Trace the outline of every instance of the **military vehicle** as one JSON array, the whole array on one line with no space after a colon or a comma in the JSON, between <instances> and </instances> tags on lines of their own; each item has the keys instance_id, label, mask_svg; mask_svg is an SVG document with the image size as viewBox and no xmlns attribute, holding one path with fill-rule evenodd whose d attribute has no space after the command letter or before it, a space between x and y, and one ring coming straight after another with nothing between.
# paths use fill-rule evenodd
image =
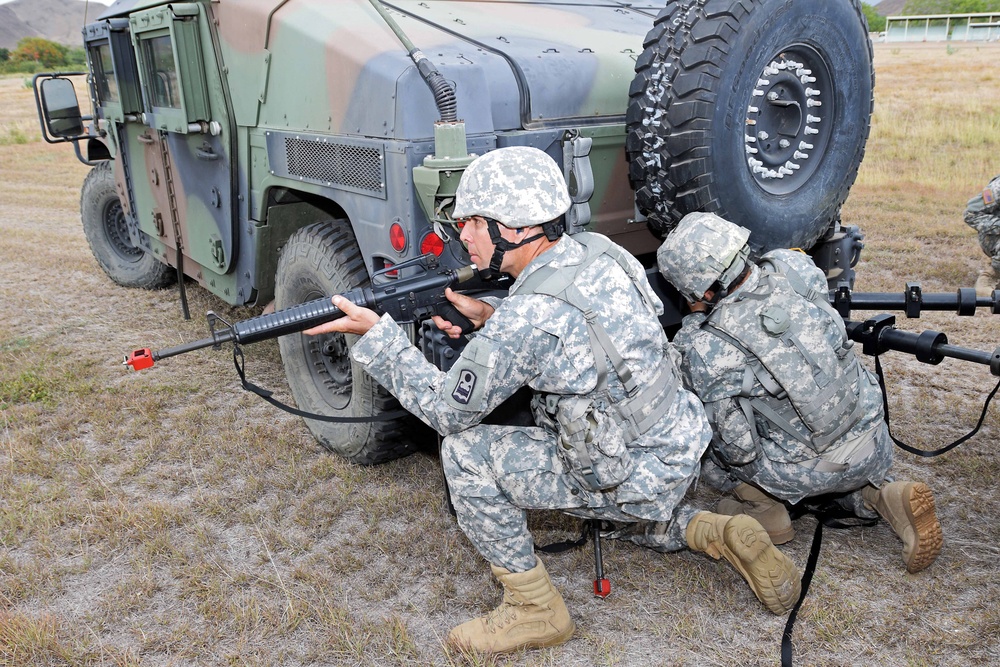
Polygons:
<instances>
[{"instance_id":1,"label":"military vehicle","mask_svg":"<svg viewBox=\"0 0 1000 667\"><path fill-rule=\"evenodd\" d=\"M649 263L661 239L687 211L712 210L751 229L756 251L796 246L810 250L835 285L849 283L861 244L858 230L840 226L839 213L863 156L873 102L872 52L858 0L545 0L194 0L118 0L84 30L90 110L82 114L70 73L36 76L35 89L43 133L48 142L72 142L80 159L93 166L82 187L81 218L93 255L111 279L124 287L160 288L177 281L185 308L185 280L195 281L228 304L289 306L364 285L378 272L390 279L411 270L392 267L430 252L446 267L462 267L469 259L448 223L452 194L464 168L475 155L503 146L530 145L546 151L564 167L575 203L566 218L569 233L596 229ZM299 408L321 414L371 416L394 409L395 399L350 364L348 338L283 335L280 348L291 392ZM353 461L373 464L411 452L404 420L358 424L306 422L320 443ZM444 366L455 352L426 326L414 333L429 358ZM680 321L676 301L665 291L665 327Z\"/></svg>"}]
</instances>

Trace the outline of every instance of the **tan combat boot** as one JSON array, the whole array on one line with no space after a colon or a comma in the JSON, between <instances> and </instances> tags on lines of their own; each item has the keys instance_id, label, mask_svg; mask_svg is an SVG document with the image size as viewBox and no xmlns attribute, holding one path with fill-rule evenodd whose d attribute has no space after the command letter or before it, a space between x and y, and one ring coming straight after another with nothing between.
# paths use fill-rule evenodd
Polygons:
<instances>
[{"instance_id":1,"label":"tan combat boot","mask_svg":"<svg viewBox=\"0 0 1000 667\"><path fill-rule=\"evenodd\" d=\"M703 552L718 560L723 557L736 568L748 583L759 600L772 612L781 615L791 610L800 596L801 584L798 570L794 563L774 546L761 524L748 515L728 516L701 511L692 518L686 529L686 541L692 550Z\"/></svg>"},{"instance_id":2,"label":"tan combat boot","mask_svg":"<svg viewBox=\"0 0 1000 667\"><path fill-rule=\"evenodd\" d=\"M795 531L786 507L782 502L771 497L756 487L746 483L740 483L732 492L736 499L724 498L718 503L717 510L720 515L733 515L744 514L755 518L767 532L773 544L783 544L794 538Z\"/></svg>"},{"instance_id":3,"label":"tan combat boot","mask_svg":"<svg viewBox=\"0 0 1000 667\"><path fill-rule=\"evenodd\" d=\"M879 489L869 485L862 490L862 496L887 522L904 543L903 558L907 571L911 573L919 572L933 563L942 548L943 540L941 528L935 512L935 505L932 492L926 484L918 482L893 482Z\"/></svg>"},{"instance_id":4,"label":"tan combat boot","mask_svg":"<svg viewBox=\"0 0 1000 667\"><path fill-rule=\"evenodd\" d=\"M982 270L979 275L975 284L975 288L977 296L982 297L990 297L993 290L1000 287L1000 276L992 267Z\"/></svg>"},{"instance_id":5,"label":"tan combat boot","mask_svg":"<svg viewBox=\"0 0 1000 667\"><path fill-rule=\"evenodd\" d=\"M512 573L503 568L491 566L493 573L504 587L504 596L500 605L486 616L470 620L454 628L449 635L449 642L460 649L469 650L485 653L505 653L524 648L533 648L554 646L566 642L574 632L575 626L560 594L552 583L540 559L534 568L524 573Z\"/></svg>"}]
</instances>

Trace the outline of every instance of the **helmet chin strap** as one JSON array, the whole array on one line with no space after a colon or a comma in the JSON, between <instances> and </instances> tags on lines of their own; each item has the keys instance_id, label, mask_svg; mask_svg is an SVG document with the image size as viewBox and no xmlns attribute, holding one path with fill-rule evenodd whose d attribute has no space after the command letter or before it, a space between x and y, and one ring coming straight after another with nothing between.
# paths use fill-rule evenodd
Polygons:
<instances>
[{"instance_id":1,"label":"helmet chin strap","mask_svg":"<svg viewBox=\"0 0 1000 667\"><path fill-rule=\"evenodd\" d=\"M751 271L751 264L746 263L735 278L726 285L724 285L719 281L714 282L710 289L713 293L713 297L707 300L701 299L707 306L706 313L711 313L714 309L720 300L726 297L742 284Z\"/></svg>"},{"instance_id":2,"label":"helmet chin strap","mask_svg":"<svg viewBox=\"0 0 1000 667\"><path fill-rule=\"evenodd\" d=\"M486 221L491 240L494 245L494 251L488 268L481 272L484 279L490 279L493 275L501 273L501 266L504 254L508 251L518 248L545 236L545 233L540 233L515 243L502 238L499 227L499 223L495 219L483 217Z\"/></svg>"}]
</instances>

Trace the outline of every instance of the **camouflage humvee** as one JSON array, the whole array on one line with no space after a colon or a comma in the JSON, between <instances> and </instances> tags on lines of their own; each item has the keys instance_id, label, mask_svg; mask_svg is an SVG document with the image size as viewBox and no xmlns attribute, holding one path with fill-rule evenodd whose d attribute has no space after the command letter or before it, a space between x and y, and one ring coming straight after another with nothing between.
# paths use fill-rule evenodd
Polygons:
<instances>
[{"instance_id":1,"label":"camouflage humvee","mask_svg":"<svg viewBox=\"0 0 1000 667\"><path fill-rule=\"evenodd\" d=\"M119 0L84 29L92 114L82 115L67 74L36 76L36 97L48 141L73 141L80 159L95 166L82 187L82 220L94 256L113 281L128 286L159 288L181 278L192 279L227 303L287 306L352 288L406 260L430 252L446 266L464 265L468 258L447 224L451 193L471 157L502 146L531 145L546 151L565 167L575 204L566 219L570 233L589 228L607 234L639 257L648 257L684 212L710 209L752 229L758 251L780 246L812 248L832 279L848 280L860 245L858 233L839 227L838 214L862 158L872 105L871 49L858 0L649 0L631 3L590 0L507 1L379 0ZM291 334L279 342L291 391L300 408L325 414L370 415L392 408L393 398L351 366L344 337L310 338ZM357 462L373 463L401 456L412 448L399 421L344 425L306 421L322 444ZM438 359L445 342L426 331L420 336L427 358ZM664 325L678 321L672 309Z\"/></svg>"}]
</instances>

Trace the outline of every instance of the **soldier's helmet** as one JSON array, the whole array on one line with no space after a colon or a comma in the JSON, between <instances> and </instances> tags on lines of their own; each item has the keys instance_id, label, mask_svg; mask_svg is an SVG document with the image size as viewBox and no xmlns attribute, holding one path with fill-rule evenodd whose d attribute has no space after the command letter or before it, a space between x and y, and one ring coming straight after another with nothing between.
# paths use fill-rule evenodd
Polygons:
<instances>
[{"instance_id":1,"label":"soldier's helmet","mask_svg":"<svg viewBox=\"0 0 1000 667\"><path fill-rule=\"evenodd\" d=\"M1000 175L992 180L980 194L970 199L967 206L966 216L984 213L990 215L1000 215Z\"/></svg>"},{"instance_id":2,"label":"soldier's helmet","mask_svg":"<svg viewBox=\"0 0 1000 667\"><path fill-rule=\"evenodd\" d=\"M457 219L479 216L493 219L510 228L521 228L539 225L557 219L569 209L571 203L564 177L556 162L544 152L536 148L516 146L497 149L475 159L463 173L456 191L456 200L452 216Z\"/></svg>"},{"instance_id":3,"label":"soldier's helmet","mask_svg":"<svg viewBox=\"0 0 1000 667\"><path fill-rule=\"evenodd\" d=\"M686 298L691 301L703 300L705 293L717 282L726 287L745 270L749 249L747 242L750 234L749 230L727 221L712 213L697 212L686 214L656 252L659 272Z\"/></svg>"}]
</instances>

